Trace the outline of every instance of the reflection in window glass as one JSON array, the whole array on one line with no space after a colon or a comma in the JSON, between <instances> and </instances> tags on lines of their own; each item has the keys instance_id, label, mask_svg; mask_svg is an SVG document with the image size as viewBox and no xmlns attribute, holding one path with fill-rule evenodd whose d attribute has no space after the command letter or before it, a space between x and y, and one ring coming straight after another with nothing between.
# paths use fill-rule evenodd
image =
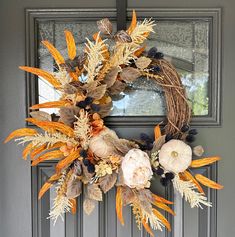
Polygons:
<instances>
[{"instance_id":1,"label":"reflection in window glass","mask_svg":"<svg viewBox=\"0 0 235 237\"><path fill-rule=\"evenodd\" d=\"M194 115L208 115L208 105L209 57L209 22L202 20L189 20L185 21L181 20L165 20L157 21L156 19L155 34L151 34L147 43L148 48L157 47L159 51L163 52L168 60L175 65L182 78L183 83L186 88L187 92L193 111ZM165 106L164 95L160 87L153 81L144 78L140 78L133 83L129 84L125 91L121 95L113 97L113 108L111 116L156 116L165 114ZM44 21L39 23L39 41L46 39L53 43L59 50L66 59L67 53L66 44L63 33L65 29L72 31L74 35L78 49L78 53L81 53L84 48L85 38L88 37L90 38L97 30L96 22L88 21L90 22L72 22ZM47 83L43 79L39 79L39 102L53 101L59 98L59 94ZM53 59L42 44L39 44L39 66L48 71L55 71ZM57 110L52 109L47 112L56 113Z\"/></svg>"}]
</instances>

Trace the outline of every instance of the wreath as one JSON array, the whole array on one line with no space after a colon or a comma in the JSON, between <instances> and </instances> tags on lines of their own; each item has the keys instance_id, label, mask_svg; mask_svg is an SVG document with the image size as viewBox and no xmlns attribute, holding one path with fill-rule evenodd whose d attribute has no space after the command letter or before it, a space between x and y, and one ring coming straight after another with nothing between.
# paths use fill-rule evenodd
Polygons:
<instances>
[{"instance_id":1,"label":"wreath","mask_svg":"<svg viewBox=\"0 0 235 237\"><path fill-rule=\"evenodd\" d=\"M191 110L187 98L185 90L179 75L173 65L165 59L163 53L159 52L155 47L146 52L144 43L155 26L153 19L146 19L141 22L137 22L135 10L133 12L132 21L128 29L113 33L111 22L106 18L97 22L99 32L93 35L93 41L88 39L82 54L77 55L75 41L72 33L66 30L65 35L68 51L68 59L64 59L57 49L47 41L42 42L49 51L57 64L58 70L52 73L37 68L22 66L20 69L38 76L45 80L61 93L61 98L57 101L36 104L31 107L31 117L25 120L45 131L41 132L33 128L23 128L13 131L7 138L5 142L15 139L18 143L23 144L27 143L22 155L25 160L29 155L33 166L37 166L40 162L56 159L55 174L50 177L42 187L39 193L39 199L54 185L56 186L56 197L49 216L55 221L66 212L76 213L76 198L84 191L84 199L83 206L86 213L90 214L93 210L97 201L102 201L102 196L116 185L116 211L118 219L124 224L122 212L123 206L130 205L139 228L144 227L149 234L154 235L151 229L161 230L164 225L169 231L171 228L169 223L160 210L175 214L169 206L173 203L154 193L150 189L152 176L159 176L161 184L166 187L171 182L174 189L179 192L192 207L211 206L203 190L202 185L215 189L220 189L224 187L200 174L195 174L197 168L211 164L219 160L218 156L203 158L203 146L192 147L188 144L194 141L198 130L190 128ZM165 96L167 111L167 122L163 128L159 123L154 129L154 138L141 132L139 140L128 140L119 138L116 132L105 126L103 118L109 114L112 108L112 96L117 95L124 91L127 85L132 83L140 76L154 81L162 87ZM56 122L51 115L41 110L49 108L59 108L59 118ZM111 40L112 46L107 46L107 39ZM198 158L192 160L193 156Z\"/></svg>"}]
</instances>

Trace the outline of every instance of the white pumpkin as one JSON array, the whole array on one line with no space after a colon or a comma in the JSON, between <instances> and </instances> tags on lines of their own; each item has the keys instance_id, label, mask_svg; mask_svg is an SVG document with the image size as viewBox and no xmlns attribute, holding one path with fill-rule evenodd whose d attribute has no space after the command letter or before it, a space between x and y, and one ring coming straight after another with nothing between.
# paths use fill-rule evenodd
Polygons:
<instances>
[{"instance_id":1,"label":"white pumpkin","mask_svg":"<svg viewBox=\"0 0 235 237\"><path fill-rule=\"evenodd\" d=\"M151 167L150 161L148 156L147 153L146 153L139 149L132 149L123 157L121 165L123 176L123 180L124 184L132 188L142 189L150 186L150 180L152 177L153 173Z\"/></svg>"},{"instance_id":2,"label":"white pumpkin","mask_svg":"<svg viewBox=\"0 0 235 237\"><path fill-rule=\"evenodd\" d=\"M106 158L111 155L115 152L115 148L111 145L113 144L108 143L104 140L104 136L108 135L112 137L114 139L119 139L117 135L114 131L107 128L104 129L104 130L100 132L97 136L92 137L89 143L89 148L97 157Z\"/></svg>"},{"instance_id":3,"label":"white pumpkin","mask_svg":"<svg viewBox=\"0 0 235 237\"><path fill-rule=\"evenodd\" d=\"M177 174L184 171L188 168L192 161L192 151L191 147L182 141L173 139L163 145L159 153L159 161L160 163L164 168L166 170Z\"/></svg>"}]
</instances>

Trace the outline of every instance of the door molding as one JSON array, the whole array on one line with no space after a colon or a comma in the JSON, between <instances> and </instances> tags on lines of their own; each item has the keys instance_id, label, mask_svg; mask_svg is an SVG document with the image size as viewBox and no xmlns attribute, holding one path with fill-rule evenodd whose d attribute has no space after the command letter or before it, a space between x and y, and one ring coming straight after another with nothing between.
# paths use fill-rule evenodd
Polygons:
<instances>
[{"instance_id":1,"label":"door molding","mask_svg":"<svg viewBox=\"0 0 235 237\"><path fill-rule=\"evenodd\" d=\"M139 18L150 17L160 20L183 20L202 19L210 21L211 24L209 40L209 59L209 75L210 75L208 88L209 90L209 114L205 116L194 116L192 119L192 125L202 127L221 127L221 44L221 8L137 8L136 10ZM98 8L94 9L78 9L74 8L66 9L58 9L25 9L26 21L26 52L25 50L26 60L25 65L38 67L37 53L38 43L38 38L37 25L38 21L53 20L58 20L69 21L73 20L77 21L86 19L87 20L96 20L106 16L112 20L117 20L117 13L116 9L107 8L103 9ZM151 127L164 119L164 116L129 116L125 117L119 116L106 118L106 123L108 126L123 127ZM38 103L38 93L37 78L34 76L26 72L26 116L29 117L29 112L28 108L33 104ZM127 21L130 21L132 9L127 9Z\"/></svg>"}]
</instances>

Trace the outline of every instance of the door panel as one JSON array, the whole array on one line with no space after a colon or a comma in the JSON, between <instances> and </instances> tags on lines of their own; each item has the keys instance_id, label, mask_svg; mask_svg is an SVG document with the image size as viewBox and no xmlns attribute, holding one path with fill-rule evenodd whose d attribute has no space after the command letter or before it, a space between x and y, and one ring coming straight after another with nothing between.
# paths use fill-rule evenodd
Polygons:
<instances>
[{"instance_id":1,"label":"door panel","mask_svg":"<svg viewBox=\"0 0 235 237\"><path fill-rule=\"evenodd\" d=\"M218 154L223 158L218 167L218 176L219 182L225 185L225 189L218 193L218 199L215 192L209 191L209 196L215 206L208 210L191 210L189 206L181 202L181 198L174 194L175 210L179 214L172 221L175 230L171 233L164 232L155 236L194 237L231 237L235 234L234 216L235 208L233 204L235 197L233 178L235 161L233 160L235 137L233 122L235 113L232 105L235 100L235 83L233 69L235 67L234 52L235 33L234 28L235 15L234 14L235 4L234 0L200 0L196 1L188 0L164 0L156 1L148 0L142 1L128 0L128 8L144 7L149 8L157 7L170 8L176 7L205 8L215 8L222 7L222 23L223 51L221 60L223 66L221 75L223 86L223 100L218 108L222 113L222 122L221 127L208 128L201 122L197 144L206 144L205 149L211 154ZM50 195L45 197L42 203L38 202L32 209L31 200L37 201L36 192L31 193L31 185L40 185L43 178L49 175L51 165L45 165L37 176L33 175L36 171L31 172L30 163L20 160L22 148L12 144L4 145L0 144L1 153L0 174L0 237L9 237L16 236L23 237L38 236L34 233L39 233L42 237L53 236L108 237L145 237L146 233L137 231L133 218L130 214L130 210L125 209L126 226L122 227L116 220L114 202L115 190L106 195L105 202L99 205L93 215L89 217L82 213L82 200L78 201L79 210L77 216L67 215L64 223L54 228L46 219L50 202ZM0 7L0 27L1 31L0 46L1 61L0 66L1 78L0 83L0 109L1 141L12 130L25 125L24 122L26 106L24 75L18 69L18 65L25 65L25 8L97 8L115 8L115 0L106 0L94 1L90 0L82 1L69 0L65 1L59 0L37 0L33 1L25 0L20 1L14 0L1 0ZM120 127L116 124L115 128L122 137L137 137L142 130L152 135L152 128L144 126L136 128ZM210 167L201 171L212 177L217 177L217 167ZM162 190L161 193L173 196L170 190ZM42 223L38 223L38 212L43 216ZM152 187L157 190L161 187ZM216 209L216 199L218 204Z\"/></svg>"}]
</instances>

